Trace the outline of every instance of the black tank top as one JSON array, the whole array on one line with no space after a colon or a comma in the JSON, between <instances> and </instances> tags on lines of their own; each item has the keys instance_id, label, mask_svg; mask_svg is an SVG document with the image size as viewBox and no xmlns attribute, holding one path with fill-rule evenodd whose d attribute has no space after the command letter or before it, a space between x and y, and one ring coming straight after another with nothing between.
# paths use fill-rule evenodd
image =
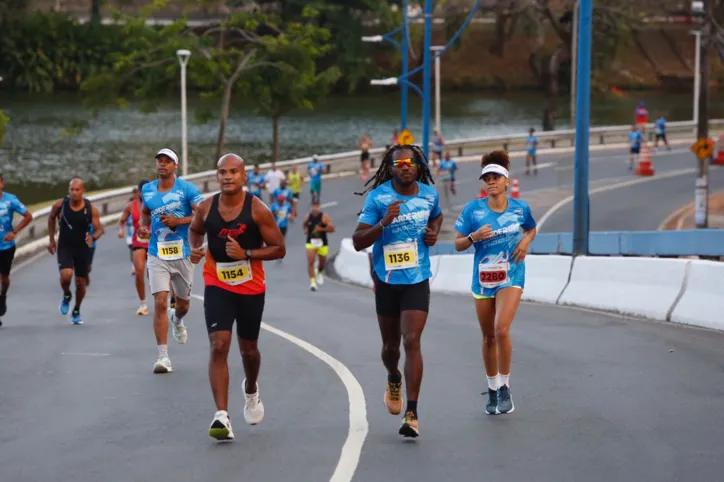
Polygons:
<instances>
[{"instance_id":1,"label":"black tank top","mask_svg":"<svg viewBox=\"0 0 724 482\"><path fill-rule=\"evenodd\" d=\"M257 249L262 247L263 241L259 228L254 221L252 215L252 206L253 196L247 193L244 200L243 206L238 216L230 222L225 221L219 213L219 194L214 195L211 207L205 221L205 227L207 234L209 251L213 259L218 262L231 262L235 260L227 255L225 248L228 236L234 238L243 249Z\"/></svg>"},{"instance_id":2,"label":"black tank top","mask_svg":"<svg viewBox=\"0 0 724 482\"><path fill-rule=\"evenodd\" d=\"M328 243L327 238L327 232L322 232L320 234L313 236L312 233L315 227L318 225L322 227L328 226L322 222L323 217L323 213L319 212L316 216L310 213L308 218L307 225L307 243L311 243L311 239L314 238L322 239L323 243L323 246L327 246Z\"/></svg>"},{"instance_id":3,"label":"black tank top","mask_svg":"<svg viewBox=\"0 0 724 482\"><path fill-rule=\"evenodd\" d=\"M66 246L86 246L85 241L85 236L90 230L92 225L91 202L84 198L85 206L81 209L76 211L71 208L69 197L66 197L58 212L59 222L60 227L59 232L58 244Z\"/></svg>"}]
</instances>

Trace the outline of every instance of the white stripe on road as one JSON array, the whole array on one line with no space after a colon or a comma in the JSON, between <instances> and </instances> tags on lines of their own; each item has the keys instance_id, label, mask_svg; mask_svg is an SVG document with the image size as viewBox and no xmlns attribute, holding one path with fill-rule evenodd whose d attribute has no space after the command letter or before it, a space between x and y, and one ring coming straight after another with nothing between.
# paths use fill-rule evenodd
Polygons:
<instances>
[{"instance_id":1,"label":"white stripe on road","mask_svg":"<svg viewBox=\"0 0 724 482\"><path fill-rule=\"evenodd\" d=\"M696 168L689 168L670 172L663 174L640 178L621 182L597 188L589 191L589 195L613 190L652 181L694 173L696 172ZM537 230L540 231L545 222L564 206L573 200L575 196L571 195L560 201L552 207L542 216L537 224Z\"/></svg>"},{"instance_id":2,"label":"white stripe on road","mask_svg":"<svg viewBox=\"0 0 724 482\"><path fill-rule=\"evenodd\" d=\"M320 204L320 208L322 209L337 206L339 202L335 201L331 201L326 203Z\"/></svg>"},{"instance_id":3,"label":"white stripe on road","mask_svg":"<svg viewBox=\"0 0 724 482\"><path fill-rule=\"evenodd\" d=\"M92 356L96 357L109 356L111 355L107 353L95 353L73 352L63 352L60 354L67 356Z\"/></svg>"},{"instance_id":4,"label":"white stripe on road","mask_svg":"<svg viewBox=\"0 0 724 482\"><path fill-rule=\"evenodd\" d=\"M281 330L262 322L261 328L285 339L307 351L330 366L341 380L347 391L349 406L349 428L346 440L342 448L340 457L334 472L330 478L330 482L351 482L359 462L362 448L368 432L369 425L367 420L366 403L362 388L358 381L346 366L325 352L309 343ZM202 301L204 300L203 296L192 294L191 296Z\"/></svg>"}]
</instances>

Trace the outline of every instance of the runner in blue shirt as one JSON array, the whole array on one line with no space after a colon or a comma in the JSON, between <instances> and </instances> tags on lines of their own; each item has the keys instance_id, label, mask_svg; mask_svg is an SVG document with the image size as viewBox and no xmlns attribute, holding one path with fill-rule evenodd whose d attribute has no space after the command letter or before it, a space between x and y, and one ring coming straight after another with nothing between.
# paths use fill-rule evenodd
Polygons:
<instances>
[{"instance_id":1,"label":"runner in blue shirt","mask_svg":"<svg viewBox=\"0 0 724 482\"><path fill-rule=\"evenodd\" d=\"M7 310L6 303L6 298L10 283L10 274L15 253L16 246L15 241L16 235L32 221L33 216L22 202L14 195L4 192L4 180L2 174L0 174L0 317L4 316ZM16 213L24 217L17 226L13 229L13 220ZM0 327L3 323L0 319Z\"/></svg>"},{"instance_id":2,"label":"runner in blue shirt","mask_svg":"<svg viewBox=\"0 0 724 482\"><path fill-rule=\"evenodd\" d=\"M172 149L161 149L155 157L159 179L145 184L141 194L143 206L141 220L138 230L138 235L144 238L149 237L147 268L151 292L154 297L154 327L158 348L158 359L153 368L154 373L165 373L173 371L168 354L167 340L169 321L173 329L173 336L178 343L185 344L188 336L183 320L189 309L194 267L190 260L190 249L188 241L188 231L195 210L204 199L199 189L192 183L176 177L178 162L177 154ZM175 309L168 308L169 282L173 286L176 302Z\"/></svg>"},{"instance_id":3,"label":"runner in blue shirt","mask_svg":"<svg viewBox=\"0 0 724 482\"><path fill-rule=\"evenodd\" d=\"M312 203L319 203L320 199L322 183L322 174L324 170L324 166L319 160L317 155L314 155L307 168L310 179L310 191L312 199Z\"/></svg>"},{"instance_id":4,"label":"runner in blue shirt","mask_svg":"<svg viewBox=\"0 0 724 482\"><path fill-rule=\"evenodd\" d=\"M538 137L535 134L535 128L530 128L528 137L526 143L527 150L526 159L526 175L530 175L530 165L532 161L534 169L534 175L537 175L537 148L539 141Z\"/></svg>"},{"instance_id":5,"label":"runner in blue shirt","mask_svg":"<svg viewBox=\"0 0 724 482\"><path fill-rule=\"evenodd\" d=\"M446 174L443 180L445 183L449 184L451 193L454 195L456 194L455 183L455 173L457 169L456 163L451 157L449 152L446 152L444 160L440 164L438 170L437 175Z\"/></svg>"},{"instance_id":6,"label":"runner in blue shirt","mask_svg":"<svg viewBox=\"0 0 724 482\"><path fill-rule=\"evenodd\" d=\"M510 183L508 170L510 163L506 151L495 151L483 156L483 168L480 178L484 181L488 197L469 201L456 221L455 228L458 233L455 245L456 251L463 251L474 245L475 249L472 282L472 289L476 311L483 336L483 359L488 380L488 400L485 411L489 414L511 413L514 409L509 387L512 348L510 336L510 327L520 302L525 282L525 267L524 260L529 246L536 234L536 224L526 201L509 198L506 193Z\"/></svg>"},{"instance_id":7,"label":"runner in blue shirt","mask_svg":"<svg viewBox=\"0 0 724 482\"><path fill-rule=\"evenodd\" d=\"M263 173L262 175L258 166L254 166L252 173L248 175L248 184L249 192L260 199L262 199L262 189L266 182Z\"/></svg>"},{"instance_id":8,"label":"runner in blue shirt","mask_svg":"<svg viewBox=\"0 0 724 482\"><path fill-rule=\"evenodd\" d=\"M417 403L422 377L423 362L420 347L420 340L428 315L430 294L429 279L432 274L430 268L429 247L435 244L443 219L437 191L429 184L433 182L426 157L419 147L410 145L397 145L387 151L375 176L365 184L375 181L364 203L353 238L354 247L358 252L374 244L372 256L376 309L383 342L382 359L388 373L384 402L390 414L398 415L402 408L401 386L402 376L398 368L400 353L401 330L405 332L405 378L407 405L399 433L406 437L417 437L419 433Z\"/></svg>"},{"instance_id":9,"label":"runner in blue shirt","mask_svg":"<svg viewBox=\"0 0 724 482\"><path fill-rule=\"evenodd\" d=\"M669 151L671 148L667 141L666 134L666 121L662 113L658 118L655 123L655 141L654 148L658 148L659 140L663 140L663 141Z\"/></svg>"},{"instance_id":10,"label":"runner in blue shirt","mask_svg":"<svg viewBox=\"0 0 724 482\"><path fill-rule=\"evenodd\" d=\"M630 148L630 161L629 170L633 170L635 161L635 157L637 158L640 152L641 145L644 139L643 135L639 130L637 125L633 124L631 130L629 134Z\"/></svg>"},{"instance_id":11,"label":"runner in blue shirt","mask_svg":"<svg viewBox=\"0 0 724 482\"><path fill-rule=\"evenodd\" d=\"M281 195L285 198L286 202L292 206L292 213L295 218L297 214L296 199L291 190L287 185L287 180L280 180L280 186L273 191L272 196L275 202Z\"/></svg>"},{"instance_id":12,"label":"runner in blue shirt","mask_svg":"<svg viewBox=\"0 0 724 482\"><path fill-rule=\"evenodd\" d=\"M287 196L286 192L275 196L275 202L270 206L270 210L273 215L282 234L285 238L287 231L289 221L294 221L293 206L291 202L291 195Z\"/></svg>"}]
</instances>

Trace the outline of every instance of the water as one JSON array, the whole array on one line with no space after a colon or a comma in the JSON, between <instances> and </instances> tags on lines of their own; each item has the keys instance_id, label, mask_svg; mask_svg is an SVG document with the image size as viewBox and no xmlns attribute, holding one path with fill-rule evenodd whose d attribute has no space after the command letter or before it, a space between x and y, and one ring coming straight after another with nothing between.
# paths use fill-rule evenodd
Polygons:
<instances>
[{"instance_id":1,"label":"water","mask_svg":"<svg viewBox=\"0 0 724 482\"><path fill-rule=\"evenodd\" d=\"M171 147L180 153L180 103L173 99L166 100L156 112L148 115L132 109L106 111L92 119L75 94L57 94L42 96L3 92L0 96L0 108L6 110L12 119L6 135L4 148L0 150L0 164L8 190L20 196L28 204L63 196L67 190L67 182L75 175L85 179L88 191L133 184L142 178L153 176L153 156L161 147ZM395 93L370 96L349 96L330 98L312 111L297 111L280 120L280 152L283 159L354 150L364 132L368 132L376 146L383 146L391 141L392 131L399 123L399 96ZM546 99L538 93L443 93L442 131L447 140L516 132L525 134L530 127L540 128ZM633 110L639 99L645 100L652 116L662 111L669 121L691 119L691 95L648 92L595 98L591 107L592 125L626 124L633 120ZM224 150L238 153L249 162L265 162L271 158L272 120L255 114L252 108L242 103L232 105ZM202 124L197 122L193 113L207 107L219 111L219 105L189 100L189 173L212 168L218 128L218 118ZM419 143L421 120L421 102L411 93L408 124ZM714 95L711 105L711 118L724 118L724 95ZM558 129L569 128L568 98L561 98ZM71 129L86 122L88 126L82 130Z\"/></svg>"}]
</instances>

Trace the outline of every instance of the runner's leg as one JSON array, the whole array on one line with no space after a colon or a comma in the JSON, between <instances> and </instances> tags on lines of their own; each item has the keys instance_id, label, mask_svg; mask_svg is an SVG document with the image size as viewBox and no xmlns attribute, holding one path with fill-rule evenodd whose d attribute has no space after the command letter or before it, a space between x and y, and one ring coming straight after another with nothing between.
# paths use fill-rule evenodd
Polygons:
<instances>
[{"instance_id":1,"label":"runner's leg","mask_svg":"<svg viewBox=\"0 0 724 482\"><path fill-rule=\"evenodd\" d=\"M498 365L495 332L495 298L475 298L475 309L482 333L482 356L486 373L488 390L488 401L486 405L486 413L491 414L496 414L497 405L498 375Z\"/></svg>"},{"instance_id":2,"label":"runner's leg","mask_svg":"<svg viewBox=\"0 0 724 482\"><path fill-rule=\"evenodd\" d=\"M499 379L498 400L498 412L503 413L510 413L515 409L510 395L509 383L509 379L511 367L512 349L512 343L510 337L510 327L519 306L522 294L522 290L514 287L507 287L499 290L496 295L495 322L495 335L497 347L498 364L500 375Z\"/></svg>"},{"instance_id":3,"label":"runner's leg","mask_svg":"<svg viewBox=\"0 0 724 482\"><path fill-rule=\"evenodd\" d=\"M147 251L144 249L135 249L132 253L132 258L135 276L135 284L140 303L137 313L139 315L144 315L148 314L148 311L146 303L145 290L145 280Z\"/></svg>"}]
</instances>

